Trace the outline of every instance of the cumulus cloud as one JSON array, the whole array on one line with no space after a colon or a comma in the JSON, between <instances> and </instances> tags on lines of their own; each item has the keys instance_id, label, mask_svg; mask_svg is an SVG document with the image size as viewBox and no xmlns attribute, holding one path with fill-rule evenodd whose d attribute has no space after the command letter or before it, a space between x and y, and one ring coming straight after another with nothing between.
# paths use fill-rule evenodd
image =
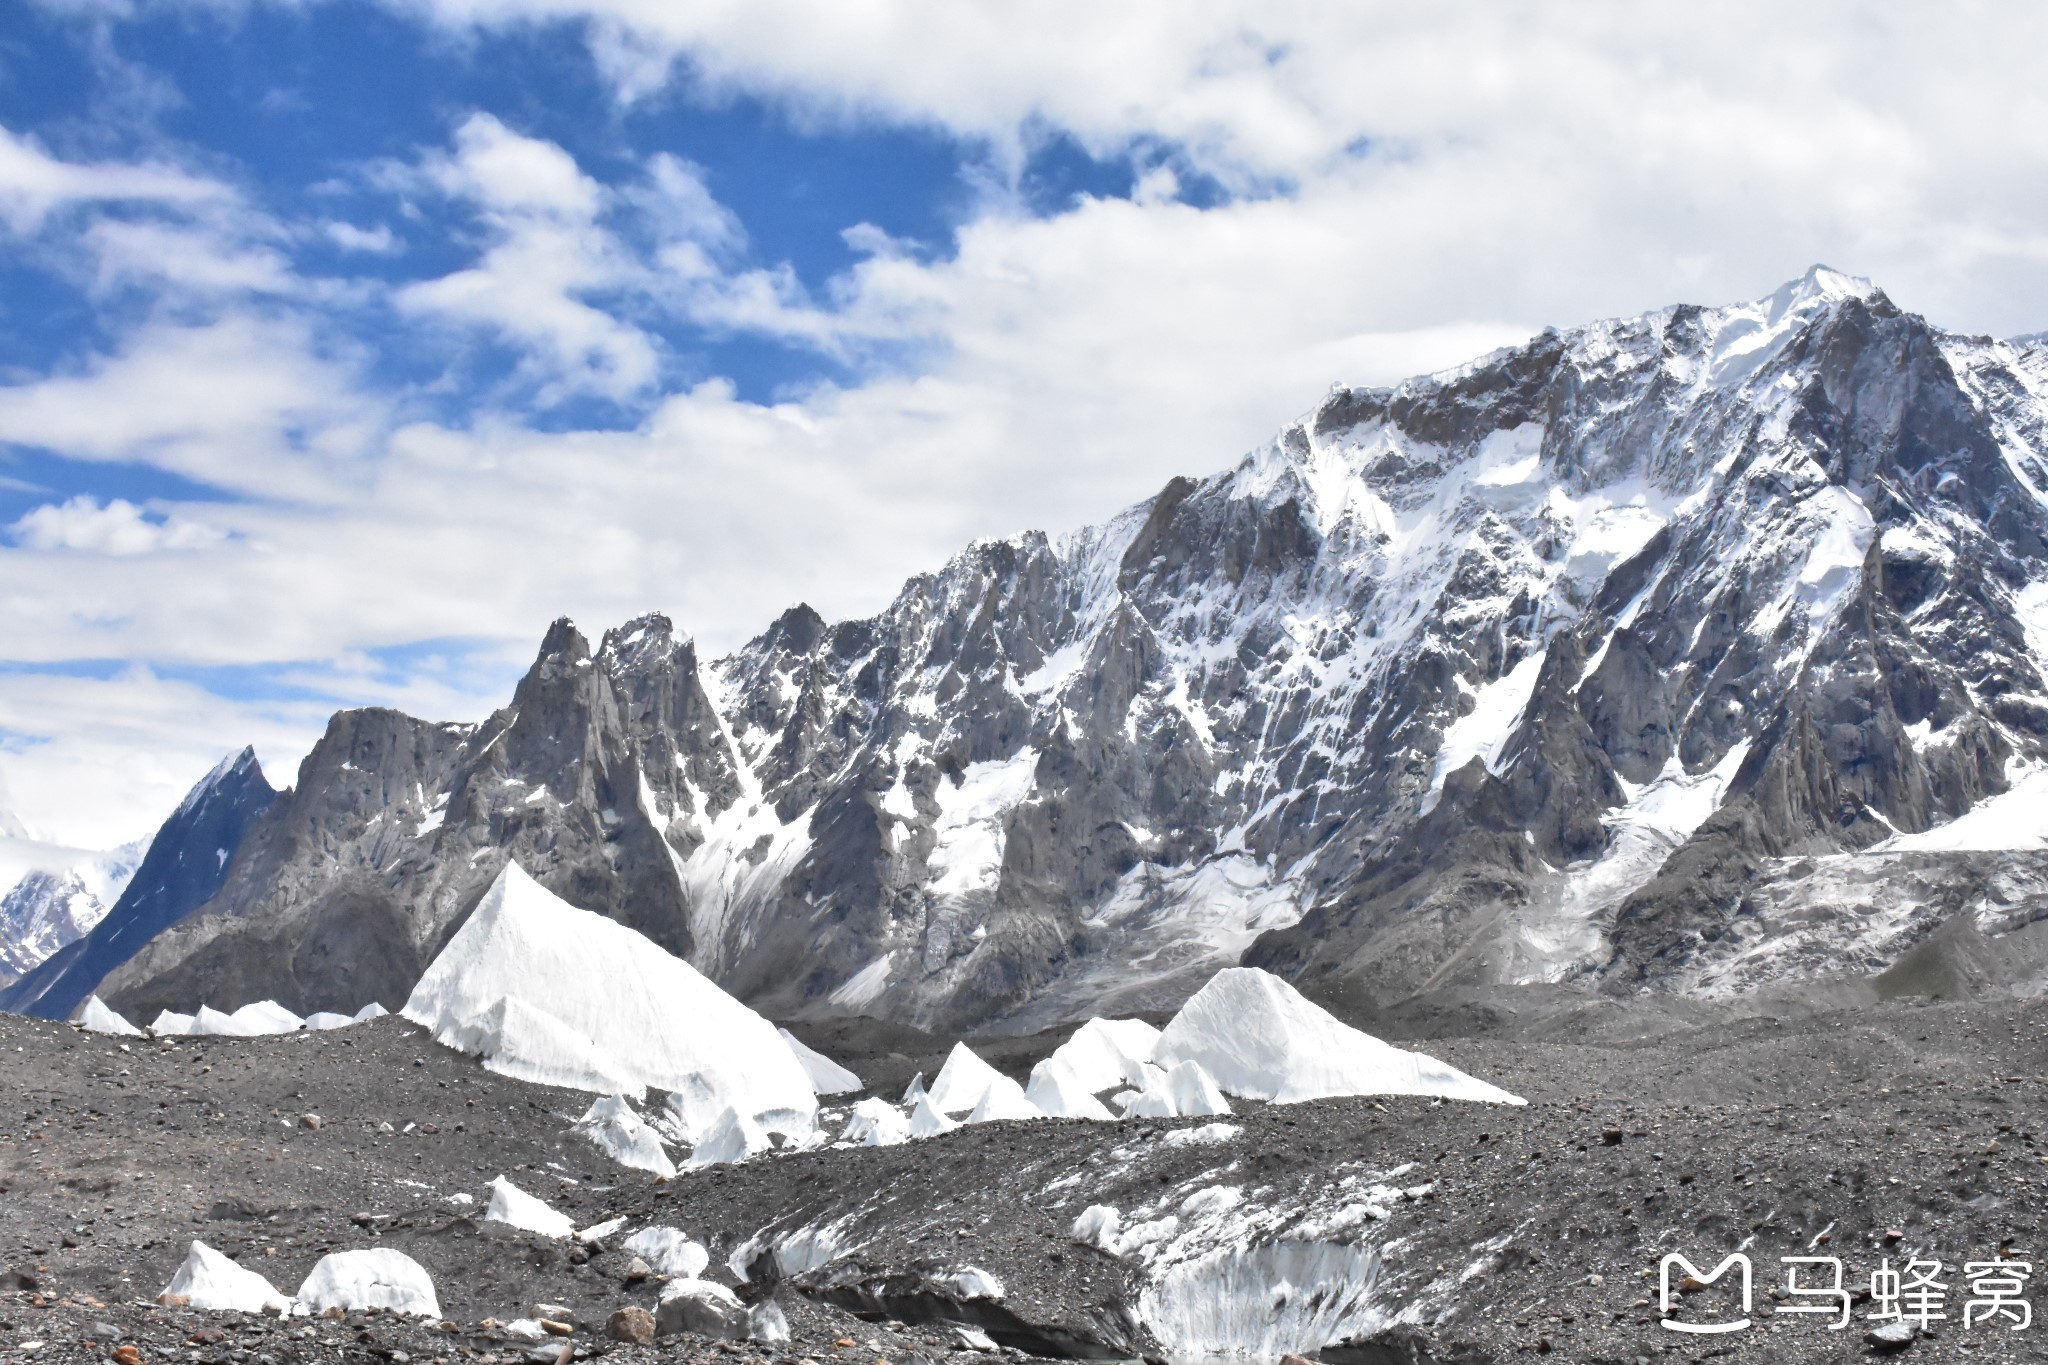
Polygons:
<instances>
[{"instance_id":1,"label":"cumulus cloud","mask_svg":"<svg viewBox=\"0 0 2048 1365\"><path fill-rule=\"evenodd\" d=\"M593 52L629 99L676 85L699 97L762 96L817 122L936 127L985 142L1014 167L1033 137L1062 132L1103 156L1151 149L1248 195L1355 186L1359 217L1333 222L1452 316L1540 314L1557 320L1662 302L1684 285L1721 298L1820 258L1880 278L1962 325L2006 332L2040 325L2020 312L2048 281L2039 208L2048 192L2048 95L2033 74L2034 56L2048 46L2048 12L2025 6L1974 6L1968 16L1823 3L1789 8L1757 1L1712 7L1465 5L1270 3L1048 0L1028 13L932 0L887 0L856 6L801 0L682 6L659 0L405 0L452 28L505 27L552 19L587 20ZM1448 268L1429 241L1443 227L1479 247Z\"/></svg>"},{"instance_id":2,"label":"cumulus cloud","mask_svg":"<svg viewBox=\"0 0 2048 1365\"><path fill-rule=\"evenodd\" d=\"M458 128L453 154L429 161L424 172L444 193L473 205L490 231L491 244L473 266L401 289L395 301L402 310L482 328L522 345L530 359L530 372L546 382L545 395L555 397L586 391L621 400L647 388L659 374L656 347L646 332L600 305L604 296L633 286L638 267L598 221L605 192L558 145L513 133L491 114L475 113Z\"/></svg>"},{"instance_id":3,"label":"cumulus cloud","mask_svg":"<svg viewBox=\"0 0 2048 1365\"><path fill-rule=\"evenodd\" d=\"M271 246L242 239L218 226L128 221L104 221L92 224L82 236L82 242L96 258L96 285L101 289L137 285L209 296L293 293L302 287L285 255Z\"/></svg>"},{"instance_id":4,"label":"cumulus cloud","mask_svg":"<svg viewBox=\"0 0 2048 1365\"><path fill-rule=\"evenodd\" d=\"M44 504L23 515L10 527L17 543L36 550L76 551L121 557L151 554L162 551L190 551L215 545L225 538L220 531L202 523L178 517L150 518L139 506L118 497L103 504L90 496L79 495L60 503Z\"/></svg>"}]
</instances>

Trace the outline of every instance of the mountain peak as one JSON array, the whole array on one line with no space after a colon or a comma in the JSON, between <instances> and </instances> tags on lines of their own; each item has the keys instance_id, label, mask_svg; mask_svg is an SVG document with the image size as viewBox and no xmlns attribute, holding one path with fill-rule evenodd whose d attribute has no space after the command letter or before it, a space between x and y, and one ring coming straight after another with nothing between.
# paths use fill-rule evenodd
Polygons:
<instances>
[{"instance_id":1,"label":"mountain peak","mask_svg":"<svg viewBox=\"0 0 2048 1365\"><path fill-rule=\"evenodd\" d=\"M1774 320L1791 313L1817 310L1850 300L1870 302L1885 298L1883 292L1868 278L1848 274L1818 263L1809 268L1800 278L1785 283L1765 301Z\"/></svg>"},{"instance_id":2,"label":"mountain peak","mask_svg":"<svg viewBox=\"0 0 2048 1365\"><path fill-rule=\"evenodd\" d=\"M652 659L663 659L673 654L678 645L688 645L690 640L687 634L678 635L670 618L663 613L655 612L641 615L605 632L597 655L606 667L631 666Z\"/></svg>"},{"instance_id":3,"label":"mountain peak","mask_svg":"<svg viewBox=\"0 0 2048 1365\"><path fill-rule=\"evenodd\" d=\"M573 660L586 658L590 655L588 643L571 618L563 616L552 622L543 639L537 658L536 663L558 656Z\"/></svg>"},{"instance_id":4,"label":"mountain peak","mask_svg":"<svg viewBox=\"0 0 2048 1365\"><path fill-rule=\"evenodd\" d=\"M815 647L827 628L826 620L806 602L799 602L782 613L759 640L778 645L797 653L805 653Z\"/></svg>"},{"instance_id":5,"label":"mountain peak","mask_svg":"<svg viewBox=\"0 0 2048 1365\"><path fill-rule=\"evenodd\" d=\"M226 785L241 785L240 780L252 773L261 779L261 769L253 746L245 746L241 751L224 757L209 773L191 788L178 809L180 813L190 812L199 806L215 791Z\"/></svg>"}]
</instances>

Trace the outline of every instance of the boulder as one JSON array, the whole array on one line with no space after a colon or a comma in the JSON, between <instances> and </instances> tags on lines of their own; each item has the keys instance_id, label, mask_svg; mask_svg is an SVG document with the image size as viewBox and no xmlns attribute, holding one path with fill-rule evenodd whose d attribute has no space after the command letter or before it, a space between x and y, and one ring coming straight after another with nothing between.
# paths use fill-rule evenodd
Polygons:
<instances>
[{"instance_id":1,"label":"boulder","mask_svg":"<svg viewBox=\"0 0 2048 1365\"><path fill-rule=\"evenodd\" d=\"M653 1315L638 1306L627 1306L612 1313L605 1322L604 1331L609 1339L627 1344L646 1345L653 1340L656 1330L656 1321Z\"/></svg>"},{"instance_id":2,"label":"boulder","mask_svg":"<svg viewBox=\"0 0 2048 1365\"><path fill-rule=\"evenodd\" d=\"M714 1282L697 1279L674 1280L663 1290L656 1312L656 1330L659 1335L670 1335L681 1332L722 1340L744 1340L750 1335L749 1312L731 1290Z\"/></svg>"}]
</instances>

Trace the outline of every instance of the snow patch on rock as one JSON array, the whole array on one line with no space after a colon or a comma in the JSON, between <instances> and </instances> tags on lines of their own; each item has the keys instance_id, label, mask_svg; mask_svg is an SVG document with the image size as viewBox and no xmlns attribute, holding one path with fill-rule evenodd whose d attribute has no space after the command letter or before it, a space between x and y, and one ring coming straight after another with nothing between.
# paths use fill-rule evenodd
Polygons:
<instances>
[{"instance_id":1,"label":"snow patch on rock","mask_svg":"<svg viewBox=\"0 0 2048 1365\"><path fill-rule=\"evenodd\" d=\"M2008 790L1985 798L1951 822L1923 832L1897 835L1874 846L1863 855L1891 853L2030 850L2048 849L2048 767L2033 767L2020 761L2007 769Z\"/></svg>"}]
</instances>

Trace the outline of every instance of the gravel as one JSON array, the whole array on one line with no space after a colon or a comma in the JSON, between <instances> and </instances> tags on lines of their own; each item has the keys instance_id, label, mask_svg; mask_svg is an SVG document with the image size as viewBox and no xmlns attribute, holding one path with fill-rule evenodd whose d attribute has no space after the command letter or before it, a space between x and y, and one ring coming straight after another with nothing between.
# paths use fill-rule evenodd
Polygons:
<instances>
[{"instance_id":1,"label":"gravel","mask_svg":"<svg viewBox=\"0 0 2048 1365\"><path fill-rule=\"evenodd\" d=\"M1224 1141L1175 1138L1205 1122L988 1124L901 1147L781 1153L664 1182L615 1166L567 1130L589 1097L495 1077L396 1018L320 1035L127 1043L40 1021L0 1015L0 1061L10 1085L0 1137L0 1361L103 1361L130 1345L141 1360L252 1365L339 1359L433 1362L599 1356L779 1361L974 1360L998 1354L1156 1354L1138 1307L1149 1279L1137 1261L1073 1243L1072 1221L1089 1204L1164 1208L1218 1186L1243 1190L1248 1208L1311 1203L1349 1178L1406 1169L1394 1183L1427 1191L1346 1236L1380 1249L1373 1303L1413 1321L1376 1345L1326 1352L1328 1360L1842 1360L1874 1351L1866 1301L1843 1332L1788 1312L1780 1256L1839 1256L1853 1292L1882 1261L1943 1260L1949 1318L1904 1347L1904 1360L2042 1359L2038 1331L1963 1322L1966 1262L2006 1255L2040 1264L2048 1247L2048 1009L2032 1003L1909 1003L1747 1019L1524 995L1405 1021L1443 1060L1528 1097L1526 1109L1365 1098L1285 1106L1240 1105ZM602 1330L618 1308L656 1309L661 1279L626 1281L631 1255L607 1245L586 1249L479 1221L489 1180L502 1173L586 1226L613 1216L680 1227L712 1251L710 1277L780 1304L793 1331L789 1343L723 1343L681 1335L625 1346ZM287 1321L163 1308L152 1303L197 1237L292 1292L326 1250L395 1245L433 1275L447 1323L369 1314ZM1704 1272L1740 1248L1757 1271L1751 1328L1717 1337L1660 1327L1656 1273L1665 1252L1682 1252ZM847 1245L829 1262L783 1268L758 1253L775 1233L837 1224ZM574 1334L536 1346L503 1332L544 1303L568 1311ZM1680 1321L1724 1322L1738 1311L1723 1280L1680 1298ZM932 1286L969 1265L1001 1281L1000 1301L939 1292ZM923 1041L879 1028L869 1053L915 1069ZM998 1064L1019 1075L1058 1038L1001 1042ZM755 1258L743 1285L727 1265L737 1250Z\"/></svg>"}]
</instances>

